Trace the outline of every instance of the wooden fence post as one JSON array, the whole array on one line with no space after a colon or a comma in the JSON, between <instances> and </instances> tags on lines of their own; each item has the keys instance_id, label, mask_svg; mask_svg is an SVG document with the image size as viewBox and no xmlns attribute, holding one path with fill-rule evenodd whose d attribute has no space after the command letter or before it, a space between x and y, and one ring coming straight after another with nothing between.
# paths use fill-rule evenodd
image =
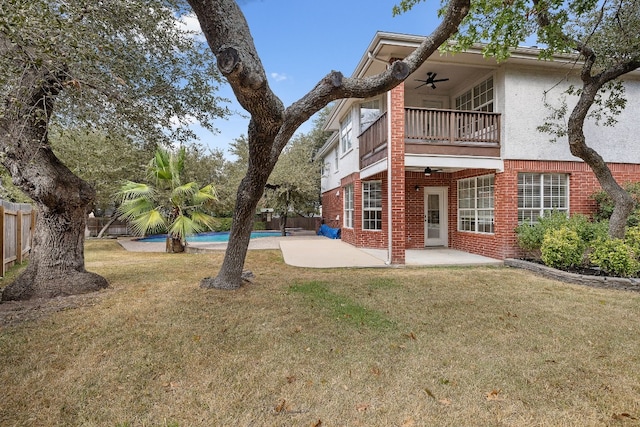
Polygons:
<instances>
[{"instance_id":1,"label":"wooden fence post","mask_svg":"<svg viewBox=\"0 0 640 427\"><path fill-rule=\"evenodd\" d=\"M4 205L0 204L0 251L2 262L2 267L1 269L2 277L4 277L6 269L5 268L5 214L5 210Z\"/></svg>"},{"instance_id":2,"label":"wooden fence post","mask_svg":"<svg viewBox=\"0 0 640 427\"><path fill-rule=\"evenodd\" d=\"M19 265L22 261L22 244L23 222L22 220L23 212L20 208L16 213L16 261Z\"/></svg>"}]
</instances>

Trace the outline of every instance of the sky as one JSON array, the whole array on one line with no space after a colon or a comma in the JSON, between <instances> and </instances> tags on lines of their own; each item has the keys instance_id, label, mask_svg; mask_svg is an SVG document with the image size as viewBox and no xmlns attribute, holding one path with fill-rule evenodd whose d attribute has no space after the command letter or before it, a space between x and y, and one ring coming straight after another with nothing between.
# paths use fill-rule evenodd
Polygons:
<instances>
[{"instance_id":1,"label":"sky","mask_svg":"<svg viewBox=\"0 0 640 427\"><path fill-rule=\"evenodd\" d=\"M440 1L430 0L420 3L407 13L393 17L392 8L400 0L239 0L239 4L247 20L258 52L269 80L270 87L287 107L313 89L319 80L332 70L341 71L346 77L351 75L377 31L394 32L421 35L428 35L438 25L437 10L440 6ZM229 143L242 135L247 135L248 115L236 101L229 85L225 83L217 95L233 100L229 107L237 113L225 120L217 120L216 125L220 132L213 134L196 126L194 129L198 135L201 143L214 149L221 149L227 158L231 156L228 151ZM299 132L308 132L312 126L312 119L299 128Z\"/></svg>"}]
</instances>

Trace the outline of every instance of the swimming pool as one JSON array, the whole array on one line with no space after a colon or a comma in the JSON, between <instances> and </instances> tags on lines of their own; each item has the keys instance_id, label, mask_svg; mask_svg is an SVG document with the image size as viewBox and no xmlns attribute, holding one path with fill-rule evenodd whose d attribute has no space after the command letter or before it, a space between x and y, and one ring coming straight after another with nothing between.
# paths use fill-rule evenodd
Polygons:
<instances>
[{"instance_id":1,"label":"swimming pool","mask_svg":"<svg viewBox=\"0 0 640 427\"><path fill-rule=\"evenodd\" d=\"M196 234L197 235L188 236L186 240L193 243L198 242L206 243L207 242L211 243L220 242L228 242L230 232L205 232ZM281 236L281 232L277 231L253 231L251 234L251 239L265 237L274 237ZM165 242L166 238L166 233L161 235L154 235L136 239L139 242Z\"/></svg>"}]
</instances>

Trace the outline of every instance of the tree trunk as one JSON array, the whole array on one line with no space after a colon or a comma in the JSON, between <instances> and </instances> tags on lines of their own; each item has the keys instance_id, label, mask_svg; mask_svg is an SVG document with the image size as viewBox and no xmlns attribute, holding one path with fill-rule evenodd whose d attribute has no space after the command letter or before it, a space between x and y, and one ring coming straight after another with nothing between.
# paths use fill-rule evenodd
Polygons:
<instances>
[{"instance_id":1,"label":"tree trunk","mask_svg":"<svg viewBox=\"0 0 640 427\"><path fill-rule=\"evenodd\" d=\"M386 92L403 81L413 72L453 34L470 9L470 0L450 0L439 26L404 60L394 62L384 71L378 75L364 78L344 78L342 73L333 71L328 74L307 94L285 109L283 103L270 89L265 71L256 49L246 20L237 2L232 0L188 0L198 18L201 27L209 45L217 60L218 68L230 84L239 103L251 116L248 131L249 155L248 171L239 188L228 247L220 270L216 278L204 278L200 286L206 288L237 289L242 283L242 271L248 247L256 207L264 189L267 180L282 150L296 131L302 124L332 101L344 98L366 98Z\"/></svg>"},{"instance_id":2,"label":"tree trunk","mask_svg":"<svg viewBox=\"0 0 640 427\"><path fill-rule=\"evenodd\" d=\"M282 236L286 236L286 227L288 216L286 213L283 213L280 217L279 225Z\"/></svg>"},{"instance_id":3,"label":"tree trunk","mask_svg":"<svg viewBox=\"0 0 640 427\"><path fill-rule=\"evenodd\" d=\"M20 85L14 88L4 101L3 114L0 118L0 149L3 153L2 164L8 169L14 183L35 202L38 212L35 231L29 264L24 272L2 292L2 300L24 300L34 298L46 298L91 292L108 286L106 279L94 273L87 272L84 267L84 234L86 226L86 218L95 197L95 192L91 186L73 174L52 152L48 140L48 126L56 98L63 86L62 80L68 76L62 69L58 75L26 68Z\"/></svg>"},{"instance_id":4,"label":"tree trunk","mask_svg":"<svg viewBox=\"0 0 640 427\"><path fill-rule=\"evenodd\" d=\"M166 252L169 253L183 253L185 250L185 246L182 242L180 238L176 238L168 237L166 239Z\"/></svg>"},{"instance_id":5,"label":"tree trunk","mask_svg":"<svg viewBox=\"0 0 640 427\"><path fill-rule=\"evenodd\" d=\"M119 217L117 213L118 212L114 213L108 222L104 225L100 231L97 236L97 238L102 238L104 234L109 228L118 218Z\"/></svg>"},{"instance_id":6,"label":"tree trunk","mask_svg":"<svg viewBox=\"0 0 640 427\"><path fill-rule=\"evenodd\" d=\"M590 77L590 65L596 60L592 57L591 61L587 60L582 72L583 84L583 91L568 120L567 127L569 146L572 154L580 158L592 169L602 188L611 198L614 203L614 210L609 222L609 236L613 238L624 238L627 220L636 205L633 199L615 180L608 166L604 160L597 152L587 145L583 129L585 120L589 110L593 104L596 96L603 84L604 78L598 79Z\"/></svg>"},{"instance_id":7,"label":"tree trunk","mask_svg":"<svg viewBox=\"0 0 640 427\"><path fill-rule=\"evenodd\" d=\"M230 290L238 289L243 282L242 273L252 229L257 205L262 195L265 185L274 165L266 163L261 167L250 169L241 182L237 194L237 199L227 248L221 269L215 278L205 277L201 282L200 287Z\"/></svg>"},{"instance_id":8,"label":"tree trunk","mask_svg":"<svg viewBox=\"0 0 640 427\"><path fill-rule=\"evenodd\" d=\"M87 206L81 204L73 206L69 205L62 210L53 210L41 203L36 203L37 209L36 224L31 255L26 270L16 280L6 287L2 293L2 301L17 300L25 300L35 298L49 298L93 292L107 287L108 283L104 278L94 273L87 272L84 267L84 233L86 222Z\"/></svg>"}]
</instances>

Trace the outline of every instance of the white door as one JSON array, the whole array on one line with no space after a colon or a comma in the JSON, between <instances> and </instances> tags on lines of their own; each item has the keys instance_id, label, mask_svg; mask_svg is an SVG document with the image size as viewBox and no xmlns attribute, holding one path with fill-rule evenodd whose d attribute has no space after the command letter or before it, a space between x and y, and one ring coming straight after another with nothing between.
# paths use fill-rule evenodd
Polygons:
<instances>
[{"instance_id":1,"label":"white door","mask_svg":"<svg viewBox=\"0 0 640 427\"><path fill-rule=\"evenodd\" d=\"M447 187L425 187L425 191L424 224L425 246L448 246L447 196L448 192Z\"/></svg>"}]
</instances>

